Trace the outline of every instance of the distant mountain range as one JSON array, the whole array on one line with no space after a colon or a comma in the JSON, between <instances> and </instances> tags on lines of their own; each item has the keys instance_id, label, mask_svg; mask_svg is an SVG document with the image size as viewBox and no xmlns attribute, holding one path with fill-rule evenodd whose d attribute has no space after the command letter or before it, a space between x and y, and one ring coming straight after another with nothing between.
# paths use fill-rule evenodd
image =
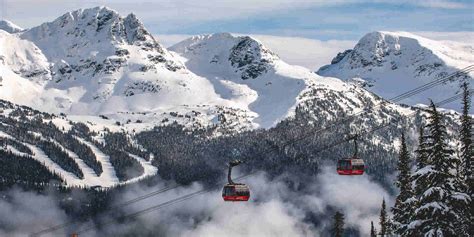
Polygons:
<instances>
[{"instance_id":1,"label":"distant mountain range","mask_svg":"<svg viewBox=\"0 0 474 237\"><path fill-rule=\"evenodd\" d=\"M258 41L250 37L238 37L223 33L193 37L166 49L149 32L134 14L123 17L106 6L69 12L55 20L24 31L9 21L0 23L0 52L0 75L2 79L0 90L0 98L50 113L64 113L79 121L100 121L99 116L117 121L128 129L145 130L157 125L165 125L175 121L189 127L224 126L238 131L256 128L267 128L294 114L294 110L304 96L305 92L315 87L327 89L335 93L345 93L346 88L354 88L337 80L319 76L301 67L289 65ZM376 32L366 35L354 48L337 56L330 65L320 69L317 74L360 82L369 90L386 97L444 75L469 64L471 59L469 53L458 53L433 41L405 33ZM444 91L443 95L456 92L458 83L450 83L440 89ZM426 102L426 94L405 102L410 104ZM369 97L369 92L357 87L356 91ZM347 103L343 101L331 101L328 103Z\"/></svg>"}]
</instances>

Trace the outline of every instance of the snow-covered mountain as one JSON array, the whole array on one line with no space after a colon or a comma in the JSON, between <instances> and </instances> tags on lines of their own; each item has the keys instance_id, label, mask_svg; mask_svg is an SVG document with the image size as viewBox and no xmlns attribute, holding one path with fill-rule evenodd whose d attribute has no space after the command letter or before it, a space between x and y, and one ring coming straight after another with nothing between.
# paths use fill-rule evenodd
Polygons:
<instances>
[{"instance_id":1,"label":"snow-covered mountain","mask_svg":"<svg viewBox=\"0 0 474 237\"><path fill-rule=\"evenodd\" d=\"M337 79L319 76L302 67L290 65L284 62L274 53L257 40L244 36L239 37L226 33L195 36L166 49L154 38L134 14L124 17L105 6L68 12L54 21L12 34L0 30L0 98L50 113L66 113L72 120L92 123L95 127L108 127L112 124L124 126L129 131L150 129L156 125L164 125L176 122L191 127L217 126L236 131L248 129L272 127L284 119L295 114L295 108L309 97L308 91L317 91L319 99L347 111L360 110L367 106L366 99L374 103L374 95L360 87L345 83ZM372 71L365 67L375 67L375 61L385 65L385 55L404 55L412 52L383 47L385 53L376 54L382 58L367 64L364 57L356 57L353 63L363 70ZM367 51L374 36L369 37L366 44L360 43L350 54ZM418 56L417 61L420 65L429 64L435 56ZM420 71L420 75L433 74L437 69L429 67ZM333 64L333 68L349 60L348 56ZM413 87L407 84L399 90ZM366 101L359 104L352 101ZM401 68L406 64L396 64ZM326 68L328 75L331 68Z\"/></svg>"},{"instance_id":2,"label":"snow-covered mountain","mask_svg":"<svg viewBox=\"0 0 474 237\"><path fill-rule=\"evenodd\" d=\"M453 42L449 43L432 40L406 32L373 32L366 35L357 43L355 47L338 54L330 64L320 68L317 73L323 76L331 76L358 83L363 85L369 90L388 99L410 89L443 77L466 67L474 64L474 50L473 46ZM444 96L453 95L459 92L459 85L464 77L462 76L456 80L410 98L402 102L413 105L420 103L427 104L429 98L436 100ZM457 104L453 104L445 106L451 108L459 108ZM474 74L470 73L467 77L472 80Z\"/></svg>"},{"instance_id":3,"label":"snow-covered mountain","mask_svg":"<svg viewBox=\"0 0 474 237\"><path fill-rule=\"evenodd\" d=\"M233 101L224 99L215 93L212 85L206 78L200 77L186 69L180 59L161 46L133 14L123 17L113 10L103 7L68 12L55 20L16 34L2 33L0 38L4 43L0 45L0 75L2 79L0 98L50 112L92 116L103 115L117 120L123 123L127 121L139 121L144 123L133 127L140 128L151 122L150 126L175 121L188 124L207 125L213 121L217 121L218 114L229 112L229 117L243 117L239 120L246 127L247 116L235 106Z\"/></svg>"},{"instance_id":4,"label":"snow-covered mountain","mask_svg":"<svg viewBox=\"0 0 474 237\"><path fill-rule=\"evenodd\" d=\"M291 114L297 104L297 97L311 82L321 81L320 77L312 75L306 70L300 67L288 65L258 41L250 37L237 37L227 33L218 33L218 34L195 36L169 48L183 57L186 67L194 73L209 80L213 85L216 92L223 98L236 102L240 108L251 111L256 113L257 117L254 121L262 127L269 127Z\"/></svg>"},{"instance_id":5,"label":"snow-covered mountain","mask_svg":"<svg viewBox=\"0 0 474 237\"><path fill-rule=\"evenodd\" d=\"M12 33L17 33L23 31L23 28L22 28L7 20L0 20L0 30L7 31L5 32Z\"/></svg>"},{"instance_id":6,"label":"snow-covered mountain","mask_svg":"<svg viewBox=\"0 0 474 237\"><path fill-rule=\"evenodd\" d=\"M218 124L223 127L237 130L261 127L268 128L285 118L292 115L304 92L315 87L326 88L342 93L350 87L334 79L323 78L301 67L288 65L258 41L250 37L238 37L225 33L192 37L172 47L170 51L162 47L133 13L125 17L104 6L67 13L53 21L13 34L2 31L0 35L0 74L2 78L0 98L51 113L65 113L80 121L94 121L112 119L131 129L141 130L177 121L182 124L200 127ZM370 95L362 89L357 89L358 93Z\"/></svg>"}]
</instances>

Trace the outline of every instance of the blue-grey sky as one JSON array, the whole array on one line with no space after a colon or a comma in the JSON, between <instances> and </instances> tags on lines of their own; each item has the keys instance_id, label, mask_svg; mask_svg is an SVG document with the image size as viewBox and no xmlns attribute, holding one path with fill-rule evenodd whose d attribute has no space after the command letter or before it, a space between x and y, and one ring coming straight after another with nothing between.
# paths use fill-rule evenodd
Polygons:
<instances>
[{"instance_id":1,"label":"blue-grey sky","mask_svg":"<svg viewBox=\"0 0 474 237\"><path fill-rule=\"evenodd\" d=\"M135 12L153 34L182 34L186 35L219 32L233 32L245 34L260 34L282 36L300 37L323 40L333 39L340 40L356 40L366 33L375 30L385 30L455 32L474 31L474 0L426 0L422 1L398 0L283 0L178 0L136 0L130 1L116 0L83 1L79 0L3 0L0 13L2 17L11 21L23 27L31 27L46 21L52 20L66 12L76 9L104 5L116 10L125 15L131 12Z\"/></svg>"}]
</instances>

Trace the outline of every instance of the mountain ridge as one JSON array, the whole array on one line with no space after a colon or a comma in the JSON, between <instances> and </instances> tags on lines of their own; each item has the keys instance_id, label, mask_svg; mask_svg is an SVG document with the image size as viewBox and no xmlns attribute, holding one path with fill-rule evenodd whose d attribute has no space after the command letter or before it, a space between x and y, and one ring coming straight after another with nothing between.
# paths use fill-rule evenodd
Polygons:
<instances>
[{"instance_id":1,"label":"mountain ridge","mask_svg":"<svg viewBox=\"0 0 474 237\"><path fill-rule=\"evenodd\" d=\"M438 41L432 40L406 32L396 32L379 31L365 34L353 48L340 53L332 60L331 64L322 67L316 72L323 76L331 76L358 83L373 92L385 98L389 98L409 88L413 88L448 75L452 73L474 64L474 58L472 54L474 50L471 46L453 43L449 45ZM472 79L474 74L470 73L464 76L460 76L456 82L450 81L427 93L423 93L408 100L407 104L414 105L421 103L428 104L429 102L426 98L437 99L440 95L448 93L452 94L459 93L460 83L464 80ZM459 109L459 106L447 105L447 108ZM470 49L470 53L459 49Z\"/></svg>"},{"instance_id":2,"label":"mountain ridge","mask_svg":"<svg viewBox=\"0 0 474 237\"><path fill-rule=\"evenodd\" d=\"M0 20L0 30L3 30L11 34L17 33L23 31L24 29L18 26L12 22L7 20Z\"/></svg>"},{"instance_id":3,"label":"mountain ridge","mask_svg":"<svg viewBox=\"0 0 474 237\"><path fill-rule=\"evenodd\" d=\"M197 128L216 126L236 131L241 131L258 128L271 128L286 118L293 116L306 91L319 87L343 94L349 87L330 78L318 76L301 67L289 65L259 41L249 36L234 36L228 33L221 33L191 37L167 49L162 47L133 13L124 17L106 6L68 12L54 20L15 34L3 33L0 37L9 42L10 51L0 48L2 75L1 98L48 112L68 114L80 121L94 120L98 123L110 124L103 117L115 121L129 130L146 130L158 125L165 125L175 122ZM335 66L348 57L344 54L334 61ZM11 60L17 52L24 52L18 60ZM383 46L378 57L383 61ZM385 52L398 52L389 48ZM342 101L333 101L329 103L346 103ZM15 88L23 89L13 94Z\"/></svg>"}]
</instances>

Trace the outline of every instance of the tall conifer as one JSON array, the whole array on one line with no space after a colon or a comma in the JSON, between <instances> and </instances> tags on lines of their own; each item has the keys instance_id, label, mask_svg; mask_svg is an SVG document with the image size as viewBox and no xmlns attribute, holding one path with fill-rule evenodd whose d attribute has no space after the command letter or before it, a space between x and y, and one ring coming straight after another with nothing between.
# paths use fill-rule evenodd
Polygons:
<instances>
[{"instance_id":1,"label":"tall conifer","mask_svg":"<svg viewBox=\"0 0 474 237\"><path fill-rule=\"evenodd\" d=\"M388 213L387 214L385 199L383 199L381 207L380 215L379 220L379 224L381 229L380 230L380 234L382 237L386 236L388 228L388 224L389 220Z\"/></svg>"},{"instance_id":2,"label":"tall conifer","mask_svg":"<svg viewBox=\"0 0 474 237\"><path fill-rule=\"evenodd\" d=\"M412 200L413 195L411 178L410 165L410 161L409 152L406 144L405 135L402 133L401 142L399 155L398 168L398 175L396 185L399 189L399 193L395 201L395 205L392 209L393 217L393 227L396 234L403 235L406 231L407 227L410 222L413 210L412 208L413 206Z\"/></svg>"},{"instance_id":3,"label":"tall conifer","mask_svg":"<svg viewBox=\"0 0 474 237\"><path fill-rule=\"evenodd\" d=\"M459 234L456 229L456 222L459 218L463 218L455 210L457 199L466 197L457 196L454 184L455 177L453 173L455 160L453 156L453 150L448 146L447 141L448 138L446 128L443 123L442 115L437 110L433 102L431 102L430 109L430 115L427 127L429 131L426 142L426 147L427 163L423 168L419 169L415 172L418 197L419 201L417 208L414 213L410 226L415 228L413 233L423 236L456 236Z\"/></svg>"}]
</instances>

